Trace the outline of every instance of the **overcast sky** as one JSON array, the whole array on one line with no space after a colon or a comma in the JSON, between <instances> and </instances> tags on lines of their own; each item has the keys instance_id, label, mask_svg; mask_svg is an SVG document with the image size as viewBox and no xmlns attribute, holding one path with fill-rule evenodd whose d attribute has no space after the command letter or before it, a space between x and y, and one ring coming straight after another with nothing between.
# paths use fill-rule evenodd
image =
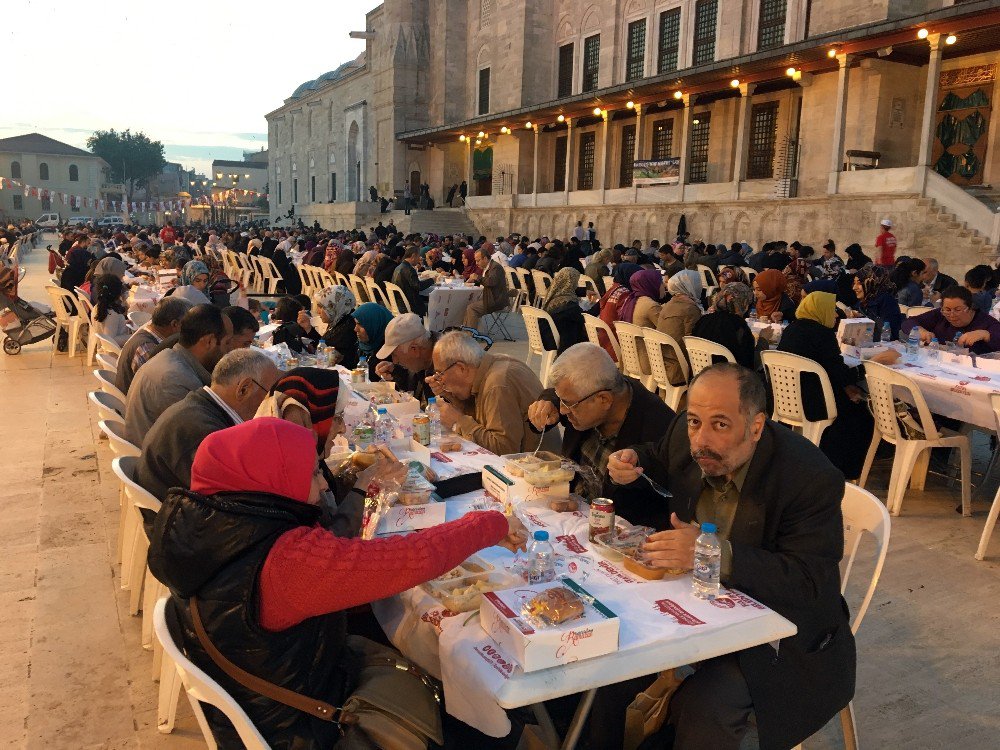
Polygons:
<instances>
[{"instance_id":1,"label":"overcast sky","mask_svg":"<svg viewBox=\"0 0 1000 750\"><path fill-rule=\"evenodd\" d=\"M166 159L208 173L213 159L240 159L243 149L259 150L267 145L265 114L281 105L298 85L358 56L364 49L364 41L348 38L350 30L364 30L365 13L378 6L380 0L335 0L323 3L294 0L264 3L259 0L183 0L98 3L68 0L5 0L0 40L5 72L0 90L0 138L36 131L82 148L95 129L132 129L164 143Z\"/></svg>"}]
</instances>

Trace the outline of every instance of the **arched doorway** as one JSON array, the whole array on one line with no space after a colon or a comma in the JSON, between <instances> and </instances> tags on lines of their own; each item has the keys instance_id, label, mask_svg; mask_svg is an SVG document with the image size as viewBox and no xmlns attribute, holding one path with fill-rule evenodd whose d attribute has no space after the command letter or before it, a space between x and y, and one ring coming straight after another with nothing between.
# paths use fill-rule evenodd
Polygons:
<instances>
[{"instance_id":1,"label":"arched doorway","mask_svg":"<svg viewBox=\"0 0 1000 750\"><path fill-rule=\"evenodd\" d=\"M361 177L359 139L359 128L356 121L352 121L349 130L347 141L347 164L349 165L348 176L347 196L349 201L360 201Z\"/></svg>"},{"instance_id":2,"label":"arched doorway","mask_svg":"<svg viewBox=\"0 0 1000 750\"><path fill-rule=\"evenodd\" d=\"M487 146L483 148L476 148L473 152L473 179L475 183L475 195L488 195L492 194L493 158L493 150L492 146Z\"/></svg>"}]
</instances>

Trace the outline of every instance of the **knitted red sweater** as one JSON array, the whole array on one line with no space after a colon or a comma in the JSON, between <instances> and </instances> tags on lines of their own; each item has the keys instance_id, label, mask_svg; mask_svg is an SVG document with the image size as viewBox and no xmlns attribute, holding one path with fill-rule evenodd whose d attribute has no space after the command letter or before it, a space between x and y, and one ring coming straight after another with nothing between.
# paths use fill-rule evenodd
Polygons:
<instances>
[{"instance_id":1,"label":"knitted red sweater","mask_svg":"<svg viewBox=\"0 0 1000 750\"><path fill-rule=\"evenodd\" d=\"M284 630L312 617L343 610L393 595L443 574L480 549L496 544L506 536L509 527L504 515L495 511L469 513L460 519L410 535L374 540L340 538L319 527L300 527L284 533L277 541L266 558L259 580L260 625L270 631Z\"/></svg>"}]
</instances>

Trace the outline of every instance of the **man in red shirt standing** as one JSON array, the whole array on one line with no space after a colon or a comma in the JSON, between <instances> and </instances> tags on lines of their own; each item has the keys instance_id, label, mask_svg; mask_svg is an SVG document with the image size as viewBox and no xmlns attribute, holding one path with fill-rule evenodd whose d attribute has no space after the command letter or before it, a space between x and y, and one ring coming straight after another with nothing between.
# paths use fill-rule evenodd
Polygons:
<instances>
[{"instance_id":1,"label":"man in red shirt standing","mask_svg":"<svg viewBox=\"0 0 1000 750\"><path fill-rule=\"evenodd\" d=\"M159 236L163 245L165 248L174 245L176 238L176 232L172 226L172 222L168 220L165 227L160 231Z\"/></svg>"},{"instance_id":2,"label":"man in red shirt standing","mask_svg":"<svg viewBox=\"0 0 1000 750\"><path fill-rule=\"evenodd\" d=\"M878 250L877 261L878 266L891 267L895 264L895 255L897 244L895 236L891 233L892 221L888 219L884 219L880 222L881 232L876 239L875 245Z\"/></svg>"}]
</instances>

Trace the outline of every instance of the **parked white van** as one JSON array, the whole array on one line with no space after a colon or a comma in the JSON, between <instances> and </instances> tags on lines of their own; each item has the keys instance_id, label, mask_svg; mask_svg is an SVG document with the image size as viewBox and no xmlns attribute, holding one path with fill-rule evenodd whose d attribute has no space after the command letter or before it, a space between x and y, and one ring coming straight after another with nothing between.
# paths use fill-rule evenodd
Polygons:
<instances>
[{"instance_id":1,"label":"parked white van","mask_svg":"<svg viewBox=\"0 0 1000 750\"><path fill-rule=\"evenodd\" d=\"M93 225L94 221L93 217L83 216L71 216L67 218L67 225L71 226L84 225Z\"/></svg>"},{"instance_id":2,"label":"parked white van","mask_svg":"<svg viewBox=\"0 0 1000 750\"><path fill-rule=\"evenodd\" d=\"M35 224L41 228L57 228L60 222L59 213L45 213L35 220Z\"/></svg>"},{"instance_id":3,"label":"parked white van","mask_svg":"<svg viewBox=\"0 0 1000 750\"><path fill-rule=\"evenodd\" d=\"M119 215L109 215L103 217L97 221L96 227L107 227L122 226L127 222Z\"/></svg>"}]
</instances>

